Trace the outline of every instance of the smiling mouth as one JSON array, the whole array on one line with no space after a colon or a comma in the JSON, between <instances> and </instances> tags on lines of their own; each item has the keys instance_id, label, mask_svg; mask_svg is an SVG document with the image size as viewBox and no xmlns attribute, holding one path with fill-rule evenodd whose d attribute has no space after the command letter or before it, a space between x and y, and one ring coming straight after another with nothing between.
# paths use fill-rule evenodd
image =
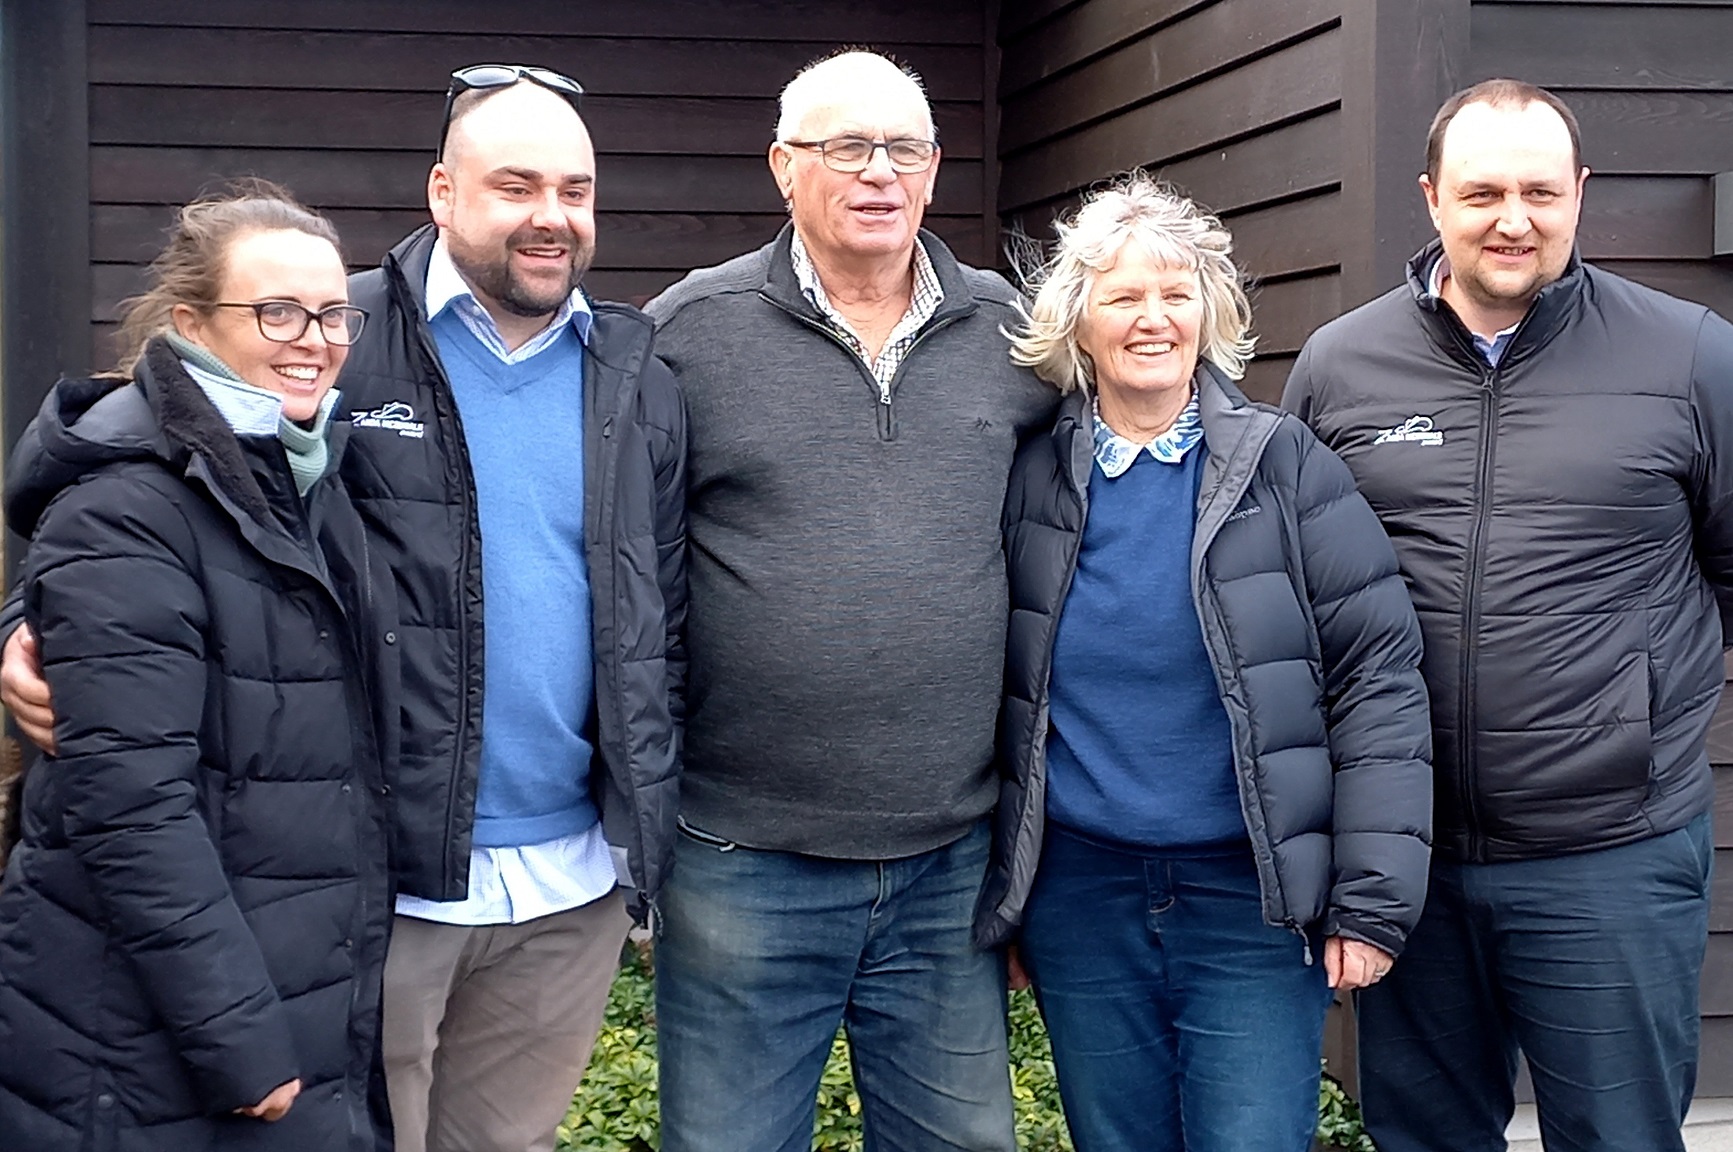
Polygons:
<instances>
[{"instance_id":1,"label":"smiling mouth","mask_svg":"<svg viewBox=\"0 0 1733 1152\"><path fill-rule=\"evenodd\" d=\"M277 374L292 382L304 385L313 383L318 379L321 370L315 366L297 365L277 365L272 368Z\"/></svg>"},{"instance_id":2,"label":"smiling mouth","mask_svg":"<svg viewBox=\"0 0 1733 1152\"><path fill-rule=\"evenodd\" d=\"M1150 356L1170 353L1176 349L1175 343L1163 341L1151 341L1133 344L1126 346L1128 351L1136 355Z\"/></svg>"},{"instance_id":3,"label":"smiling mouth","mask_svg":"<svg viewBox=\"0 0 1733 1152\"><path fill-rule=\"evenodd\" d=\"M1486 250L1498 256L1506 258L1521 258L1532 254L1537 250L1532 246L1493 246L1486 246Z\"/></svg>"},{"instance_id":4,"label":"smiling mouth","mask_svg":"<svg viewBox=\"0 0 1733 1152\"><path fill-rule=\"evenodd\" d=\"M518 253L531 259L544 260L559 260L568 257L568 250L562 247L526 246L517 249Z\"/></svg>"}]
</instances>

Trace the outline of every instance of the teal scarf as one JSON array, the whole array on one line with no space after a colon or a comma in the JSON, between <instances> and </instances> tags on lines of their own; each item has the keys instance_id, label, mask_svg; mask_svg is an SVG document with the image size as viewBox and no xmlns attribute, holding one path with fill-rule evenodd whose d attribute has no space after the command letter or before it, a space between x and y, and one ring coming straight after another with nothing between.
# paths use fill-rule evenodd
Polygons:
<instances>
[{"instance_id":1,"label":"teal scarf","mask_svg":"<svg viewBox=\"0 0 1733 1152\"><path fill-rule=\"evenodd\" d=\"M280 395L247 383L225 362L205 348L171 332L166 334L167 340L229 425L239 434L271 435L268 422L248 421L246 417L275 411L275 434L283 445L297 491L304 496L324 473L330 463L326 435L330 415L340 397L336 389L328 390L310 427L304 427L283 415Z\"/></svg>"}]
</instances>

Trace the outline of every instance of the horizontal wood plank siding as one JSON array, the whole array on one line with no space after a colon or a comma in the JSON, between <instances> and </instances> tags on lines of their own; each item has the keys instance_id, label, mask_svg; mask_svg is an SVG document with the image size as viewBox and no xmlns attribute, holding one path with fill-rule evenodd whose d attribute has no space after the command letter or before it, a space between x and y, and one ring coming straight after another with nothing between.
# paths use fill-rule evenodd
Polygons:
<instances>
[{"instance_id":1,"label":"horizontal wood plank siding","mask_svg":"<svg viewBox=\"0 0 1733 1152\"><path fill-rule=\"evenodd\" d=\"M1590 0L1474 2L1471 12L1471 82L1495 76L1515 76L1552 89L1572 107L1581 122L1585 163L1594 171L1587 185L1578 242L1583 256L1599 266L1733 316L1733 260L1713 258L1712 174L1733 168L1733 1L1639 3ZM1712 727L1710 745L1716 788L1716 857L1711 906L1711 938L1701 985L1703 1022L1697 1096L1733 1097L1733 692L1728 692Z\"/></svg>"},{"instance_id":2,"label":"horizontal wood plank siding","mask_svg":"<svg viewBox=\"0 0 1733 1152\"><path fill-rule=\"evenodd\" d=\"M425 221L425 187L446 80L452 68L480 60L521 60L566 71L586 85L585 112L598 152L598 247L588 286L598 296L641 301L696 267L724 260L772 238L786 216L763 157L774 132L777 92L803 64L844 44L871 44L923 73L945 156L928 224L967 261L992 263L996 242L989 142L987 24L980 5L930 5L917 0L747 0L720 6L700 0L588 0L583 4L504 0L480 6L463 0L306 0L286 8L204 0L93 0L88 11L90 230L89 316L103 361L117 301L137 289L175 206L230 177L255 174L277 180L334 217L352 265L371 265L405 232Z\"/></svg>"},{"instance_id":3,"label":"horizontal wood plank siding","mask_svg":"<svg viewBox=\"0 0 1733 1152\"><path fill-rule=\"evenodd\" d=\"M1001 21L1000 212L1005 225L1047 243L1054 216L1074 208L1083 190L1133 166L1152 170L1221 215L1235 234L1237 258L1251 275L1259 356L1247 377L1248 392L1273 400L1299 341L1340 305L1341 167L1341 0L1087 0L1076 5L1008 4Z\"/></svg>"}]
</instances>

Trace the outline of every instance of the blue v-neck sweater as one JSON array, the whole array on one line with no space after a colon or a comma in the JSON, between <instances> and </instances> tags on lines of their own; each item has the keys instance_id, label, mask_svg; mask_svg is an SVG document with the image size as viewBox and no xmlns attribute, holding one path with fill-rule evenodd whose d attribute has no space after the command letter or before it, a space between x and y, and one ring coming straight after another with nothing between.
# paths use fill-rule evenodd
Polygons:
<instances>
[{"instance_id":1,"label":"blue v-neck sweater","mask_svg":"<svg viewBox=\"0 0 1733 1152\"><path fill-rule=\"evenodd\" d=\"M527 846L582 832L599 821L589 779L594 751L589 722L594 693L590 588L584 549L583 346L571 327L547 349L517 364L506 364L481 344L451 308L430 322L459 410L474 477L480 526L485 614L485 693L474 841L477 847Z\"/></svg>"},{"instance_id":2,"label":"blue v-neck sweater","mask_svg":"<svg viewBox=\"0 0 1733 1152\"><path fill-rule=\"evenodd\" d=\"M1092 466L1088 511L1076 572L1059 623L1051 666L1047 805L1050 820L1095 838L1137 847L1164 848L1221 844L1247 839L1231 759L1231 732L1194 607L1190 581L1190 560L1197 495L1207 448L1199 443L1180 464L1162 463L1145 452L1117 479Z\"/></svg>"}]
</instances>

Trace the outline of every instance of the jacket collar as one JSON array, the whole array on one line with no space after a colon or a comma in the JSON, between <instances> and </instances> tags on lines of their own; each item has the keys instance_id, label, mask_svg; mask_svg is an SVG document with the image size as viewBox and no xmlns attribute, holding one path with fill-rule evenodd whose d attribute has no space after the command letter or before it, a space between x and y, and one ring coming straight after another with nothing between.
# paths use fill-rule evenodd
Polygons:
<instances>
[{"instance_id":1,"label":"jacket collar","mask_svg":"<svg viewBox=\"0 0 1733 1152\"><path fill-rule=\"evenodd\" d=\"M187 374L173 350L162 340L150 343L135 375L135 382L151 406L166 447L166 461L172 469L208 491L253 548L270 561L303 572L329 587L329 580L316 556L283 526L242 443L198 385ZM346 440L346 432L331 443L332 458L322 485L330 482ZM295 493L285 460L278 478L290 497ZM281 453L281 447L272 439L267 450ZM334 422L332 432L344 426Z\"/></svg>"},{"instance_id":2,"label":"jacket collar","mask_svg":"<svg viewBox=\"0 0 1733 1152\"><path fill-rule=\"evenodd\" d=\"M1520 361L1541 350L1557 336L1576 314L1586 287L1586 271L1574 246L1561 278L1540 290L1515 332L1500 361L1500 369ZM1409 260L1406 271L1406 282L1429 334L1443 351L1460 361L1466 361L1482 372L1486 367L1484 359L1475 351L1467 328L1449 305L1430 291L1430 273L1443 252L1441 240L1435 238Z\"/></svg>"},{"instance_id":3,"label":"jacket collar","mask_svg":"<svg viewBox=\"0 0 1733 1152\"><path fill-rule=\"evenodd\" d=\"M794 230L791 222L784 226L770 246L768 263L760 292L763 297L782 309L813 323L825 323L824 318L802 291L795 273L791 253ZM927 327L973 313L978 306L961 265L947 246L929 230L921 229L918 236L931 261L944 297L927 323Z\"/></svg>"},{"instance_id":4,"label":"jacket collar","mask_svg":"<svg viewBox=\"0 0 1733 1152\"><path fill-rule=\"evenodd\" d=\"M1198 496L1193 543L1193 567L1201 566L1204 553L1252 483L1266 447L1285 417L1279 411L1251 403L1241 390L1215 365L1201 359L1192 379L1198 396L1207 454ZM1087 509L1089 484L1094 463L1093 412L1089 396L1077 388L1063 399L1052 433L1055 453L1079 499Z\"/></svg>"},{"instance_id":5,"label":"jacket collar","mask_svg":"<svg viewBox=\"0 0 1733 1152\"><path fill-rule=\"evenodd\" d=\"M387 254L382 263L399 281L399 288L413 304L418 317L426 320L426 283L433 249L438 236L437 226L429 223L414 230L395 245Z\"/></svg>"}]
</instances>

